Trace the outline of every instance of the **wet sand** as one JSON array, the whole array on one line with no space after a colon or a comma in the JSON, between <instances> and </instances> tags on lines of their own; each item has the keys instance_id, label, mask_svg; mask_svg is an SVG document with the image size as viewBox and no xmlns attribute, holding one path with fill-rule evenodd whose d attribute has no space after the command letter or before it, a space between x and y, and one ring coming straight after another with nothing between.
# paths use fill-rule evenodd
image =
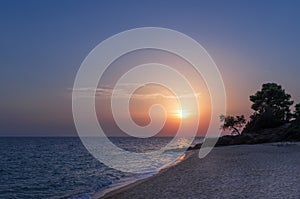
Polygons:
<instances>
[{"instance_id":1,"label":"wet sand","mask_svg":"<svg viewBox=\"0 0 300 199\"><path fill-rule=\"evenodd\" d=\"M225 198L295 198L300 199L300 143L275 143L271 144L247 145L219 147L215 148L209 155L199 160L197 151L178 164L162 171L158 174L149 178L131 184L106 194L103 198L125 199L146 198L152 199L157 198Z\"/></svg>"}]
</instances>

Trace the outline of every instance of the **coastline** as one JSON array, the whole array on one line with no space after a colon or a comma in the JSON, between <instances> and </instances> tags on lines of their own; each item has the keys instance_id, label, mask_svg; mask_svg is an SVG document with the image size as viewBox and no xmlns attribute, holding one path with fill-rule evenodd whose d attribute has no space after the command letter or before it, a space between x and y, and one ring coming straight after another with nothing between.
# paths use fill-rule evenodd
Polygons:
<instances>
[{"instance_id":1,"label":"coastline","mask_svg":"<svg viewBox=\"0 0 300 199\"><path fill-rule=\"evenodd\" d=\"M141 183L145 182L155 177L160 175L161 173L165 172L169 169L178 165L185 161L185 160L189 158L195 153L198 153L195 151L186 151L185 153L176 160L173 162L169 164L164 166L157 170L157 172L148 175L144 175L144 177L138 178L136 179L120 185L109 187L106 189L94 195L93 198L97 198L101 199L105 198L109 198L116 194L126 190L132 188L137 185Z\"/></svg>"},{"instance_id":2,"label":"coastline","mask_svg":"<svg viewBox=\"0 0 300 199\"><path fill-rule=\"evenodd\" d=\"M170 168L175 166L183 162L193 154L197 151L186 151L185 153L175 160L175 161L163 166L164 167L159 168L156 172L146 174L142 174L139 176L130 180L124 181L124 183L121 182L114 185L110 186L105 189L95 193L93 196L93 198L98 198L100 199L110 197L115 194L128 189L129 188L133 187L138 184L142 183L166 171Z\"/></svg>"},{"instance_id":3,"label":"coastline","mask_svg":"<svg viewBox=\"0 0 300 199\"><path fill-rule=\"evenodd\" d=\"M290 143L275 143L248 145L239 145L219 147L215 148L208 156L203 159L197 158L198 150L193 151L190 155L180 162L164 169L150 177L136 181L104 194L100 199L115 198L207 198L248 198L264 198L268 197L272 198L277 197L295 198L300 197L300 168L299 170L300 160L296 157L300 157L300 142Z\"/></svg>"}]
</instances>

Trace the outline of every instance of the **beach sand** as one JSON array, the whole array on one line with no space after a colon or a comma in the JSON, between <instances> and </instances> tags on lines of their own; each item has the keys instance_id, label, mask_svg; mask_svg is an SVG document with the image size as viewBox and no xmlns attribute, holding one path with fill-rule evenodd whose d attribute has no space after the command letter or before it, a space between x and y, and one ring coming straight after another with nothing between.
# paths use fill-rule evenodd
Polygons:
<instances>
[{"instance_id":1,"label":"beach sand","mask_svg":"<svg viewBox=\"0 0 300 199\"><path fill-rule=\"evenodd\" d=\"M246 145L219 147L215 148L209 155L202 159L198 159L198 151L196 151L183 161L176 165L162 171L158 174L149 178L134 183L114 191L107 193L103 198L125 199L146 198L177 198L274 198L295 198L300 199L300 143L274 143L272 144Z\"/></svg>"}]
</instances>

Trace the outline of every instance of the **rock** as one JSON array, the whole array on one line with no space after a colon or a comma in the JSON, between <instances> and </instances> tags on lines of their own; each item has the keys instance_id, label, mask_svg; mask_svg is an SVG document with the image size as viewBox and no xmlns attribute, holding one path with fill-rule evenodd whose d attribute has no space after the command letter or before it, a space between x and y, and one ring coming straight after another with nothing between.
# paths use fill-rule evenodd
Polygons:
<instances>
[{"instance_id":1,"label":"rock","mask_svg":"<svg viewBox=\"0 0 300 199\"><path fill-rule=\"evenodd\" d=\"M220 146L236 145L247 144L257 144L275 142L284 142L288 141L291 142L296 141L300 141L300 125L297 124L299 123L288 123L279 127L264 129L247 133L243 133L240 135L234 136L230 135L226 135L219 138L215 146L217 147ZM202 144L203 143L201 143L189 148L186 150L196 150L201 148Z\"/></svg>"},{"instance_id":2,"label":"rock","mask_svg":"<svg viewBox=\"0 0 300 199\"><path fill-rule=\"evenodd\" d=\"M232 141L233 141L235 136L227 135L220 137L216 144L216 146L224 146L231 145Z\"/></svg>"},{"instance_id":3,"label":"rock","mask_svg":"<svg viewBox=\"0 0 300 199\"><path fill-rule=\"evenodd\" d=\"M300 124L299 126L297 125L293 125L295 126L290 126L292 127L288 129L285 135L284 139L287 141L300 141Z\"/></svg>"},{"instance_id":4,"label":"rock","mask_svg":"<svg viewBox=\"0 0 300 199\"><path fill-rule=\"evenodd\" d=\"M188 147L187 151L192 150L196 150L201 148L202 144L203 143L199 143L193 146Z\"/></svg>"}]
</instances>

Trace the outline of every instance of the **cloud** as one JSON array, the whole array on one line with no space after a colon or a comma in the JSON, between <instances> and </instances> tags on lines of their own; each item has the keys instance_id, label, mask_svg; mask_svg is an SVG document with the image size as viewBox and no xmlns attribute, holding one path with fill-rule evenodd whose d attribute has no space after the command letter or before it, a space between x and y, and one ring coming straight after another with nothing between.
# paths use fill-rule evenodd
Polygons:
<instances>
[{"instance_id":1,"label":"cloud","mask_svg":"<svg viewBox=\"0 0 300 199\"><path fill-rule=\"evenodd\" d=\"M191 98L195 97L197 98L201 96L201 93L190 93L184 92L178 96L171 95L162 93L163 92L158 92L146 94L137 94L139 93L130 94L130 90L132 90L132 87L137 87L137 84L120 84L117 89L110 86L104 86L96 88L97 89L91 88L68 88L69 93L70 92L75 92L77 97L93 97L94 94L97 98L110 98L114 92L114 96L120 98L126 98L147 99L155 99L159 98L168 99L174 99Z\"/></svg>"}]
</instances>

